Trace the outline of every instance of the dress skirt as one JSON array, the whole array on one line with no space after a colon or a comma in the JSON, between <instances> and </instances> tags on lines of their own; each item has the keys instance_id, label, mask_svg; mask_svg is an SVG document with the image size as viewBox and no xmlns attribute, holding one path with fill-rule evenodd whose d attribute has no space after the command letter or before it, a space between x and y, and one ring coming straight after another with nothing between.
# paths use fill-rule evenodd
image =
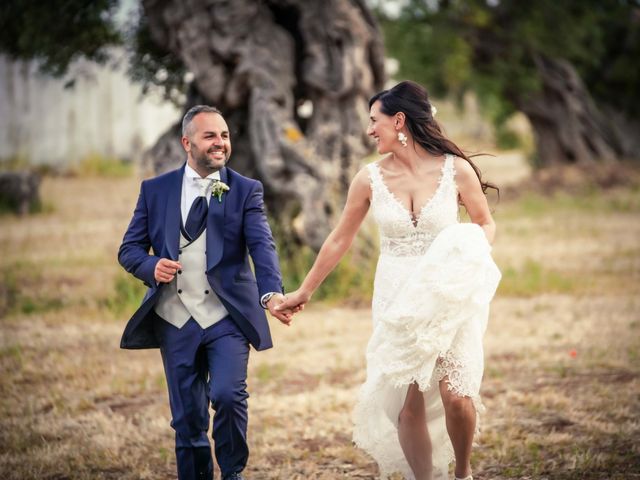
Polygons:
<instances>
[{"instance_id":1,"label":"dress skirt","mask_svg":"<svg viewBox=\"0 0 640 480\"><path fill-rule=\"evenodd\" d=\"M457 394L472 398L478 415L484 410L479 395L484 366L482 339L486 329L490 303L500 279L500 273L490 255L491 248L481 228L473 224L454 224L441 231L422 255L400 256L381 253L376 272L372 305L373 330L366 352L367 378L360 390L353 416L355 444L371 455L377 462L383 479L398 471L408 479L414 479L398 440L398 415L404 403L409 385L416 383L425 396L427 427L431 439L434 479L447 478L449 464L453 459L453 449L446 429L444 410L439 391L439 382L446 377L448 388Z\"/></svg>"}]
</instances>

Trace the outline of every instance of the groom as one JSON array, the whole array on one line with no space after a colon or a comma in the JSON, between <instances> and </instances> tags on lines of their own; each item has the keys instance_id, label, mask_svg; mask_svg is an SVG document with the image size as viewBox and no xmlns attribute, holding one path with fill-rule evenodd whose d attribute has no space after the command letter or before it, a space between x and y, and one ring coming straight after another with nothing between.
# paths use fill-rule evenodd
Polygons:
<instances>
[{"instance_id":1,"label":"groom","mask_svg":"<svg viewBox=\"0 0 640 480\"><path fill-rule=\"evenodd\" d=\"M286 325L291 321L292 311L279 312L274 309L283 299L283 288L274 241L264 212L262 185L257 181L244 177L225 166L231 153L229 129L222 115L216 108L200 105L190 109L183 118L181 143L187 154L187 162L181 168L142 182L138 201L118 254L120 264L149 288L140 307L129 321L122 336L121 347L127 349L160 348L168 387L173 427L175 431L178 480L213 479L213 462L207 432L209 425L209 401L214 409L213 432L216 458L224 480L240 480L248 459L246 378L250 344L257 350L270 349L272 342L264 308ZM250 267L248 254L254 263L255 277Z\"/></svg>"}]
</instances>

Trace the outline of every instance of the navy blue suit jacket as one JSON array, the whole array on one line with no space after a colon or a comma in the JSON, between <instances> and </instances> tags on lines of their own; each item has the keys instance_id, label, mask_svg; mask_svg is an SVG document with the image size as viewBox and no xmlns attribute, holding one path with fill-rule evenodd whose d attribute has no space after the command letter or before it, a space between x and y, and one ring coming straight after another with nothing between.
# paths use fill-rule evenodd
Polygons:
<instances>
[{"instance_id":1,"label":"navy blue suit jacket","mask_svg":"<svg viewBox=\"0 0 640 480\"><path fill-rule=\"evenodd\" d=\"M270 348L272 344L268 321L258 299L267 292L283 292L282 280L274 241L264 210L262 186L260 182L243 176L225 166L220 171L221 180L231 188L223 194L221 203L213 195L210 201L207 222L206 273L211 287L251 344L258 350ZM181 168L142 182L138 201L131 221L119 249L118 260L125 270L144 282L149 288L139 308L127 323L121 341L121 349L159 348L159 344L154 334L153 323L157 317L153 308L158 298L158 294L166 284L156 282L154 276L155 267L160 258L178 259L181 215L181 196L184 168L184 164ZM248 256L250 254L255 270L255 276L250 267Z\"/></svg>"}]
</instances>

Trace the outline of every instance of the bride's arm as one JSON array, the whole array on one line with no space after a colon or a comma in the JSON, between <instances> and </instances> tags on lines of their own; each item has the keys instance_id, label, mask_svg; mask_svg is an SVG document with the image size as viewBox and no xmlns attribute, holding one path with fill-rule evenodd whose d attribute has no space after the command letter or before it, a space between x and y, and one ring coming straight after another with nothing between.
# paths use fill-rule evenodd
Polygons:
<instances>
[{"instance_id":1,"label":"bride's arm","mask_svg":"<svg viewBox=\"0 0 640 480\"><path fill-rule=\"evenodd\" d=\"M370 185L367 169L363 168L357 173L352 182L349 189L344 209L336 226L324 242L312 267L303 281L299 289L286 295L286 300L276 308L280 310L302 306L309 301L313 293L335 267L349 248L369 208L370 202Z\"/></svg>"},{"instance_id":2,"label":"bride's arm","mask_svg":"<svg viewBox=\"0 0 640 480\"><path fill-rule=\"evenodd\" d=\"M496 226L491 214L487 199L482 190L480 182L475 172L467 160L458 157L455 164L456 174L456 182L461 199L469 215L472 222L482 227L489 243L492 244L495 238Z\"/></svg>"}]
</instances>

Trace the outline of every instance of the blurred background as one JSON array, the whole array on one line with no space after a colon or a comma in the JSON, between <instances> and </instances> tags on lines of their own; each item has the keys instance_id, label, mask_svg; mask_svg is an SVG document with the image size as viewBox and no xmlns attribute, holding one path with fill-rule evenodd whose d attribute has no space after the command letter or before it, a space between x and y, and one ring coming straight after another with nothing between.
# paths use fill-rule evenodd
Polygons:
<instances>
[{"instance_id":1,"label":"blurred background","mask_svg":"<svg viewBox=\"0 0 640 480\"><path fill-rule=\"evenodd\" d=\"M503 274L485 339L486 370L482 393L487 408L473 462L475 479L640 479L640 3L634 0L539 0L528 2L509 0L186 0L7 0L0 5L0 315L0 477L8 479L175 479L175 463L165 380L158 351L125 352L118 348L121 331L142 297L145 288L117 265L116 252L134 208L140 180L180 166L186 158L179 141L181 115L190 107L203 102L221 108L232 131L233 154L229 166L263 182L270 221L277 241L287 291L297 288L342 209L350 179L363 165L378 159L365 132L370 96L407 78L426 86L445 134L476 160L485 178L501 188L489 199L499 228L493 254ZM350 412L364 374L364 352L370 332L370 300L378 250L375 225L368 220L349 253L289 330L272 322L276 348L253 355L250 364L250 458L249 479L377 478L376 466L350 443Z\"/></svg>"}]
</instances>

